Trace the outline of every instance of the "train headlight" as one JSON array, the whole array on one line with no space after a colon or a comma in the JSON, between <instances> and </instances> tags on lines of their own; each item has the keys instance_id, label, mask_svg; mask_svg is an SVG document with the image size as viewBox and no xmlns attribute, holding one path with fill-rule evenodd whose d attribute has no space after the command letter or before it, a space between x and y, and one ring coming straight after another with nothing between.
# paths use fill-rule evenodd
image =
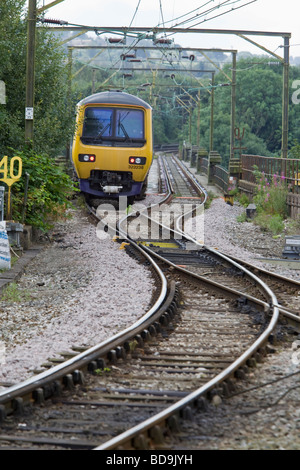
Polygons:
<instances>
[{"instance_id":1,"label":"train headlight","mask_svg":"<svg viewBox=\"0 0 300 470\"><path fill-rule=\"evenodd\" d=\"M79 156L78 157L80 162L95 162L96 158L96 156L95 155L87 154L79 154Z\"/></svg>"},{"instance_id":2,"label":"train headlight","mask_svg":"<svg viewBox=\"0 0 300 470\"><path fill-rule=\"evenodd\" d=\"M134 165L145 165L146 161L146 157L130 157L129 160L129 164Z\"/></svg>"}]
</instances>

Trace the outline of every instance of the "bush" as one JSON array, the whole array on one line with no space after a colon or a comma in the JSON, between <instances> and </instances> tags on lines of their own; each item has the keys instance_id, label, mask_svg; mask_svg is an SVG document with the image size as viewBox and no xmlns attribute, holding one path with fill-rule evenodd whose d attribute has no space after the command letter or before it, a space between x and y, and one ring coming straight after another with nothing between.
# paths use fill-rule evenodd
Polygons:
<instances>
[{"instance_id":1,"label":"bush","mask_svg":"<svg viewBox=\"0 0 300 470\"><path fill-rule=\"evenodd\" d=\"M254 220L255 224L260 226L262 230L272 232L273 235L277 235L281 233L284 229L285 228L283 220L281 216L277 214L278 215L271 215L260 213Z\"/></svg>"},{"instance_id":2,"label":"bush","mask_svg":"<svg viewBox=\"0 0 300 470\"><path fill-rule=\"evenodd\" d=\"M256 192L253 201L256 205L258 214L254 222L264 230L271 231L275 236L284 230L284 225L283 221L287 216L288 214L286 201L288 192L288 188L286 184L284 175L278 176L280 175L275 174L270 178L268 179L263 172L259 172L257 168L254 168L255 172L257 185Z\"/></svg>"},{"instance_id":3,"label":"bush","mask_svg":"<svg viewBox=\"0 0 300 470\"><path fill-rule=\"evenodd\" d=\"M271 215L279 215L283 218L287 218L287 206L286 202L288 191L288 189L285 183L285 179L284 175L280 175L274 174L270 182L263 172L255 171L255 172L256 176L257 184L256 193L253 200L257 207L257 211L265 213Z\"/></svg>"},{"instance_id":4,"label":"bush","mask_svg":"<svg viewBox=\"0 0 300 470\"><path fill-rule=\"evenodd\" d=\"M249 205L250 201L247 195L243 194L241 194L238 199L239 203L244 207L247 207Z\"/></svg>"},{"instance_id":5,"label":"bush","mask_svg":"<svg viewBox=\"0 0 300 470\"><path fill-rule=\"evenodd\" d=\"M204 209L209 209L213 200L214 199L218 197L214 192L209 190L207 193L207 197L208 196L204 206L206 208Z\"/></svg>"},{"instance_id":6,"label":"bush","mask_svg":"<svg viewBox=\"0 0 300 470\"><path fill-rule=\"evenodd\" d=\"M66 209L71 206L71 197L77 189L71 179L49 156L37 154L33 151L30 150L22 152L15 152L14 155L21 157L23 164L23 177L12 186L12 201L13 219L21 222L24 202L25 173L29 173L29 183L27 199L25 223L41 229L45 231L52 227L53 222L65 214Z\"/></svg>"}]
</instances>

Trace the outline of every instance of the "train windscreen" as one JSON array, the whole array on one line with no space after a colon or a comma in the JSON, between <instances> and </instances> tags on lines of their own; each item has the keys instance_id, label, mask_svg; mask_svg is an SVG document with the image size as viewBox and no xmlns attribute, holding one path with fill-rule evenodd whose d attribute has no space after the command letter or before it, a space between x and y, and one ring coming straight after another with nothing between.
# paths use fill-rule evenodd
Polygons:
<instances>
[{"instance_id":1,"label":"train windscreen","mask_svg":"<svg viewBox=\"0 0 300 470\"><path fill-rule=\"evenodd\" d=\"M108 146L142 146L146 142L145 138L144 123L144 114L143 110L124 108L89 107L85 111L83 130L81 139L84 144L88 144Z\"/></svg>"}]
</instances>

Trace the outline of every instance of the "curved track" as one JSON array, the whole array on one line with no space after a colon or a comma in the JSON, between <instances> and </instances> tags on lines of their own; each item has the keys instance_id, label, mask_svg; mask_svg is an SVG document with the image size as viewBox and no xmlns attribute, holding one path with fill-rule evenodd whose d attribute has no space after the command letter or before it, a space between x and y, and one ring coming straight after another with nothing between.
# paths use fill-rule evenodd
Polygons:
<instances>
[{"instance_id":1,"label":"curved track","mask_svg":"<svg viewBox=\"0 0 300 470\"><path fill-rule=\"evenodd\" d=\"M276 328L279 316L278 301L272 290L249 269L185 235L183 219L186 213L176 218L173 210L170 227L163 224L160 209L156 206L142 213L133 210L119 221L118 227L110 227L106 217L103 229L118 234L118 241L124 245L129 254L152 266L160 289L153 306L143 318L125 331L96 346L33 378L0 394L1 448L44 448L91 449L104 450L122 448L131 449L168 448L168 434L177 429L179 416L189 418L194 407L202 408L204 398L227 392L249 367L253 367L263 354L264 346ZM184 178L192 188L192 193L176 194L181 206L183 201L189 218L199 212L205 199L205 191L195 196L196 184L187 173ZM164 178L163 187L168 188L162 202L169 201L174 190L174 183L167 177L171 167L164 163L160 171ZM169 238L148 239L140 234L149 234L149 225L158 234L168 233ZM135 240L129 235L131 223L135 228L132 233L139 235ZM173 164L183 173L182 167L174 159ZM19 415L23 413L21 427Z\"/></svg>"}]
</instances>

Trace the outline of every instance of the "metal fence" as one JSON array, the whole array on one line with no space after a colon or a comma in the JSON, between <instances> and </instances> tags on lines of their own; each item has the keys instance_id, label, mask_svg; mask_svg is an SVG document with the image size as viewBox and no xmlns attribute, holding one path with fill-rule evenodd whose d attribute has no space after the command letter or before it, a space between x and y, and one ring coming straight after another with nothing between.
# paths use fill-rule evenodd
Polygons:
<instances>
[{"instance_id":1,"label":"metal fence","mask_svg":"<svg viewBox=\"0 0 300 470\"><path fill-rule=\"evenodd\" d=\"M199 158L198 161L197 171L198 171L207 175L208 173L208 160L209 159L201 157L203 158Z\"/></svg>"},{"instance_id":2,"label":"metal fence","mask_svg":"<svg viewBox=\"0 0 300 470\"><path fill-rule=\"evenodd\" d=\"M229 171L223 167L216 164L213 168L213 173L212 177L214 184L220 188L224 193L228 193L229 177Z\"/></svg>"},{"instance_id":3,"label":"metal fence","mask_svg":"<svg viewBox=\"0 0 300 470\"><path fill-rule=\"evenodd\" d=\"M241 161L242 175L242 180L255 184L257 183L255 173L255 169L257 168L259 172L263 173L270 183L275 178L280 178L281 182L287 185L289 191L296 194L300 194L300 159L275 158L252 155L242 155Z\"/></svg>"}]
</instances>

